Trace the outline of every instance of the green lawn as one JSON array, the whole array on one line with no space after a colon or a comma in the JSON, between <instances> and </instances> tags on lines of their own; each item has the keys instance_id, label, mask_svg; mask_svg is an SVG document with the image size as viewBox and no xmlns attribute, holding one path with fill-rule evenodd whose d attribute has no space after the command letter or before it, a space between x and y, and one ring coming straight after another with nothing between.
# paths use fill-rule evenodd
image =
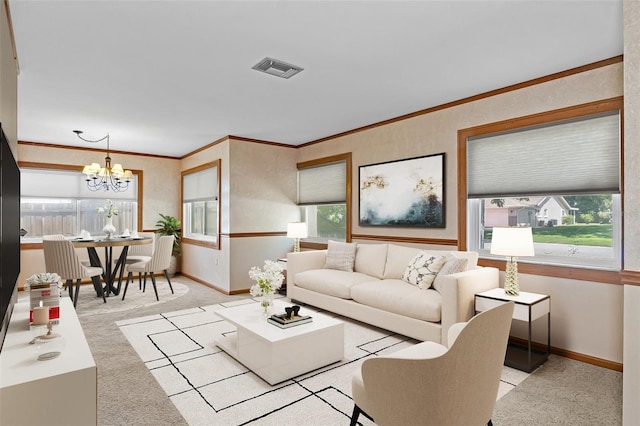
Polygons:
<instances>
[{"instance_id":1,"label":"green lawn","mask_svg":"<svg viewBox=\"0 0 640 426\"><path fill-rule=\"evenodd\" d=\"M534 242L539 243L551 243L590 246L612 247L612 224L578 224L576 225L567 225L551 227L546 227L532 228ZM491 231L486 231L485 238L490 240L491 236Z\"/></svg>"}]
</instances>

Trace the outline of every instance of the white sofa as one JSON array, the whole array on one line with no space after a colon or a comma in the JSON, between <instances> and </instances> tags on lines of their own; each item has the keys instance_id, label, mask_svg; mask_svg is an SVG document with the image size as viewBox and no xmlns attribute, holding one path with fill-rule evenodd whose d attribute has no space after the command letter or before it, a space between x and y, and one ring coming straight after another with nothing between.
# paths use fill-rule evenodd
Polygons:
<instances>
[{"instance_id":1,"label":"white sofa","mask_svg":"<svg viewBox=\"0 0 640 426\"><path fill-rule=\"evenodd\" d=\"M496 268L477 266L478 253L440 250L426 250L392 244L357 244L352 272L326 268L327 250L295 252L287 254L287 297L295 301L311 305L419 340L447 344L447 336L450 326L458 322L468 321L474 314L474 294L499 286L499 274ZM437 280L439 291L433 288L423 289L402 280L402 276L411 260L422 251L439 258L444 255L448 259L467 258L466 271L449 274L438 274Z\"/></svg>"}]
</instances>

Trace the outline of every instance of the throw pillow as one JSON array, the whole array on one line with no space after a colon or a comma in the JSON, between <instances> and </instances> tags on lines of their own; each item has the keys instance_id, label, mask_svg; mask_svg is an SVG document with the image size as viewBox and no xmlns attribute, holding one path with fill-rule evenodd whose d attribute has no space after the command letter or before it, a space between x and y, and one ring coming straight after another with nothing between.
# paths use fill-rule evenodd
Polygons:
<instances>
[{"instance_id":1,"label":"throw pillow","mask_svg":"<svg viewBox=\"0 0 640 426\"><path fill-rule=\"evenodd\" d=\"M441 278L444 276L456 273L466 271L468 266L468 259L464 258L458 258L451 256L447 260L440 270L437 274L433 283L433 287L441 294L444 286L444 280Z\"/></svg>"},{"instance_id":2,"label":"throw pillow","mask_svg":"<svg viewBox=\"0 0 640 426\"><path fill-rule=\"evenodd\" d=\"M327 257L326 259L325 268L330 269L342 270L349 272L353 272L357 243L348 243L332 241L330 240L328 243Z\"/></svg>"},{"instance_id":3,"label":"throw pillow","mask_svg":"<svg viewBox=\"0 0 640 426\"><path fill-rule=\"evenodd\" d=\"M446 256L434 256L426 252L420 252L410 261L402 276L402 280L408 283L416 285L422 289L426 289L430 288L438 272L444 264L446 260Z\"/></svg>"}]
</instances>

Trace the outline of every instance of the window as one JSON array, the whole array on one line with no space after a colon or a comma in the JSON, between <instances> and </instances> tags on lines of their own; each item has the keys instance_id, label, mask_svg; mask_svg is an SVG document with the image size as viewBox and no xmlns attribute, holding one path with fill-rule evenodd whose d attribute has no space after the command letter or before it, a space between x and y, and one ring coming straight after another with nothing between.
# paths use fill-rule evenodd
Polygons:
<instances>
[{"instance_id":1,"label":"window","mask_svg":"<svg viewBox=\"0 0 640 426\"><path fill-rule=\"evenodd\" d=\"M298 164L298 203L301 207L301 219L307 223L308 231L308 238L303 241L325 243L330 239L344 241L350 239L349 233L350 227L350 204L346 201L350 199L351 154L343 154L335 156Z\"/></svg>"},{"instance_id":2,"label":"window","mask_svg":"<svg viewBox=\"0 0 640 426\"><path fill-rule=\"evenodd\" d=\"M618 270L621 262L620 219L621 196L617 194L595 194L597 195L549 196L539 196L469 199L467 205L469 229L468 241L471 250L478 251L481 257L490 258L491 236L493 226L531 226L534 240L535 258L523 258L518 261L560 265L569 265L594 268ZM568 215L556 206L561 204L570 205L571 210ZM541 204L552 204L557 208L540 209ZM477 223L477 228L471 225Z\"/></svg>"},{"instance_id":3,"label":"window","mask_svg":"<svg viewBox=\"0 0 640 426\"><path fill-rule=\"evenodd\" d=\"M459 132L459 143L464 143L466 155L462 162L466 167L466 193L465 220L467 233L464 239L468 250L478 251L483 258L492 258L489 252L492 226L532 226L536 257L518 259L522 262L618 271L621 267L621 231L620 154L621 150L619 102L611 102L599 107L579 108L572 117L570 111L564 111L565 116L549 113L556 120L546 121L542 115L539 122L520 127L514 119L514 127L507 130L502 126L498 132L491 132L491 125L481 129L470 129Z\"/></svg>"},{"instance_id":4,"label":"window","mask_svg":"<svg viewBox=\"0 0 640 426\"><path fill-rule=\"evenodd\" d=\"M133 231L138 229L138 205L137 196L138 176L135 175L127 191L119 192L90 191L86 186L84 177L79 171L21 167L21 209L20 226L26 232L21 242L39 242L44 235L59 234L70 237L79 235L82 229L94 235L101 235L105 220L104 216L98 212L98 207L103 207L110 198L118 210L118 215L113 217L113 222L118 232L128 229Z\"/></svg>"},{"instance_id":5,"label":"window","mask_svg":"<svg viewBox=\"0 0 640 426\"><path fill-rule=\"evenodd\" d=\"M199 242L216 247L218 246L219 226L219 180L220 160L182 172L183 216L183 239L187 239L193 242Z\"/></svg>"}]
</instances>

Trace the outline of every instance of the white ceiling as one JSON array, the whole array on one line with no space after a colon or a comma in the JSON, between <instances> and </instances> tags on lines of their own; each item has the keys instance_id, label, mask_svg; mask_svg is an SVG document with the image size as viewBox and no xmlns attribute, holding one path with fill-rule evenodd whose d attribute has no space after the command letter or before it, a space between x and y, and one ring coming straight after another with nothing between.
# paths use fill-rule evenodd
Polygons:
<instances>
[{"instance_id":1,"label":"white ceiling","mask_svg":"<svg viewBox=\"0 0 640 426\"><path fill-rule=\"evenodd\" d=\"M623 54L622 0L474 1L174 1L45 1L9 0L20 67L18 82L18 136L20 140L75 146L105 148L80 141L71 130L82 129L86 138L98 139L110 132L111 149L179 157L227 135L297 145L452 101ZM250 69L266 56L301 66L305 70L288 80Z\"/></svg>"}]
</instances>

